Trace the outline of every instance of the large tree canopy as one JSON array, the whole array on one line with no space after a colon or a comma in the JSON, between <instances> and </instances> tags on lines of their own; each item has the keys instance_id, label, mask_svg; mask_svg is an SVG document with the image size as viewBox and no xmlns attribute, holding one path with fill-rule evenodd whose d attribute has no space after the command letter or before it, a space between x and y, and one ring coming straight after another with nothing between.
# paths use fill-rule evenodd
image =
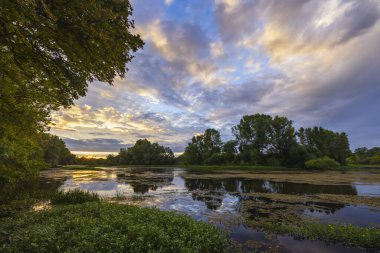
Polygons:
<instances>
[{"instance_id":1,"label":"large tree canopy","mask_svg":"<svg viewBox=\"0 0 380 253\"><path fill-rule=\"evenodd\" d=\"M124 77L126 72L126 64L133 58L132 54L144 45L138 34L134 36L131 32L135 24L130 19L132 8L128 0L92 0L80 1L68 0L64 1L56 0L1 0L0 9L0 149L0 170L14 168L23 169L35 154L34 148L40 132L44 130L49 122L49 114L52 110L56 110L61 106L67 107L73 104L74 100L86 94L88 83L95 80L111 83L116 76Z\"/></svg>"},{"instance_id":2,"label":"large tree canopy","mask_svg":"<svg viewBox=\"0 0 380 253\"><path fill-rule=\"evenodd\" d=\"M124 77L126 71L125 64L133 58L130 52L134 52L143 46L143 42L138 35L133 35L130 31L133 27L133 21L129 19L132 9L128 0L89 0L85 1L35 0L28 1L20 0L2 0L0 8L0 25L1 77L19 88L27 91L50 105L67 106L72 104L74 99L86 94L87 82L97 80L111 83L116 75Z\"/></svg>"}]
</instances>

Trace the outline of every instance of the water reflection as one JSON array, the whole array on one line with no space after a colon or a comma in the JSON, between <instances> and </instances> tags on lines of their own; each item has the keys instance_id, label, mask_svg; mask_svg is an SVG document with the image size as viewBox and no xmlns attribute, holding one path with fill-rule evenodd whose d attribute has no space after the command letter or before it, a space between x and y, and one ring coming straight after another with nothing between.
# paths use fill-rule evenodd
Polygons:
<instances>
[{"instance_id":1,"label":"water reflection","mask_svg":"<svg viewBox=\"0 0 380 253\"><path fill-rule=\"evenodd\" d=\"M358 195L355 187L351 185L316 185L304 183L280 182L270 181L258 179L242 179L238 178L220 179L204 179L198 178L196 179L185 179L186 183L186 186L190 191L198 189L212 191L230 192L251 193L269 193L292 194L302 195L317 194L323 193L327 194Z\"/></svg>"},{"instance_id":2,"label":"water reflection","mask_svg":"<svg viewBox=\"0 0 380 253\"><path fill-rule=\"evenodd\" d=\"M127 172L121 172L117 173L117 179L118 183L129 184L133 188L133 192L143 194L147 193L150 191L156 191L160 187L169 186L173 180L174 176L173 175L173 171L164 170L162 169L158 169L153 171L145 169L133 169Z\"/></svg>"},{"instance_id":3,"label":"water reflection","mask_svg":"<svg viewBox=\"0 0 380 253\"><path fill-rule=\"evenodd\" d=\"M123 203L128 203L132 201L143 206L153 206L161 209L185 213L196 219L215 223L219 226L227 228L231 233L231 237L240 242L246 242L253 239L262 243L267 243L267 239L261 238L263 234L244 225L243 218L243 213L247 213L252 220L273 215L278 215L279 220L283 219L283 212L293 212L293 214L315 217L324 221L350 222L360 225L367 225L371 223L379 223L379 209L366 207L356 207L340 203L320 202L310 198L303 198L318 194L360 195L369 196L380 193L380 189L365 185L320 185L303 183L281 182L266 180L245 178L235 173L231 174L231 178L215 179L203 178L201 173L196 174L182 169L135 169L131 168L123 169L107 168L101 171L54 171L43 173L39 187L70 189L76 188L97 192L100 196L113 198L120 194L126 197ZM264 194L273 194L297 196L302 200L292 201L278 199L273 199ZM298 242L294 240L292 245L311 245L316 248L314 243ZM291 252L287 246L282 245L281 252ZM365 216L367 220L361 223L356 221ZM254 193L261 193L265 196L258 196ZM271 241L265 248L270 247ZM328 246L329 250L334 246ZM287 237L286 241L292 240Z\"/></svg>"}]
</instances>

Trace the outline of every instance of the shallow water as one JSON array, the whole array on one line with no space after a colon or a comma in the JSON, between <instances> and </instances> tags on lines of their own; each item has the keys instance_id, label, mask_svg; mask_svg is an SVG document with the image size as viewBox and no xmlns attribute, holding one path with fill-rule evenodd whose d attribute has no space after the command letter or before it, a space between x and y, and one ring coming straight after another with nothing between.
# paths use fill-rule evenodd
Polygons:
<instances>
[{"instance_id":1,"label":"shallow water","mask_svg":"<svg viewBox=\"0 0 380 253\"><path fill-rule=\"evenodd\" d=\"M201 172L194 172L179 168L157 169L128 168L122 169L106 168L102 170L97 171L77 170L56 170L44 171L41 175L41 186L46 187L59 186L60 189L79 189L97 192L100 196L111 199L116 202L136 204L142 206L157 207L163 210L175 211L187 214L195 219L210 222L229 232L230 236L240 248L247 251L253 248L258 248L262 251L269 250L273 252L365 252L359 249L350 248L338 245L327 244L319 241L297 240L287 236L268 236L264 233L256 230L247 225L242 214L243 210L249 213L249 217L256 218L267 214L261 212L260 208L280 203L281 208L294 208L292 203L278 201L265 197L256 197L251 195L255 193L276 194L283 196L312 196L318 194L334 194L354 196L358 195L363 196L376 197L380 196L380 188L378 184L371 184L360 182L354 182L350 184L338 185L312 184L304 182L285 182L251 178L246 178L243 173L231 173L231 178L203 178ZM318 219L322 222L329 222L351 224L363 226L379 226L380 220L380 208L361 205L357 206L347 204L316 201L296 202L297 207L296 211L301 215Z\"/></svg>"}]
</instances>

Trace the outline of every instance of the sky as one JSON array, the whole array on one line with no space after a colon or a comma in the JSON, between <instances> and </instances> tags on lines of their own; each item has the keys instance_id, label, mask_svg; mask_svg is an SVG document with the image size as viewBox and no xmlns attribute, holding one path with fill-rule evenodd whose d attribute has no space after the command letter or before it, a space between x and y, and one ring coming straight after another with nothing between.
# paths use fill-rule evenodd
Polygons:
<instances>
[{"instance_id":1,"label":"sky","mask_svg":"<svg viewBox=\"0 0 380 253\"><path fill-rule=\"evenodd\" d=\"M224 141L232 138L231 129L245 115L260 113L285 116L294 121L295 128L318 126L349 134L351 148L380 146L380 0L281 0L132 0L133 18L135 22L134 34L140 34L145 43L144 48L136 53L133 61L126 66L129 70L124 79L116 78L113 86L99 82L90 83L87 95L75 102L75 106L54 113L51 132L63 138L71 151L116 152L121 148L130 146L138 139L145 138L171 148L176 153L182 152L192 136L202 133L206 128L214 128L220 131Z\"/></svg>"}]
</instances>

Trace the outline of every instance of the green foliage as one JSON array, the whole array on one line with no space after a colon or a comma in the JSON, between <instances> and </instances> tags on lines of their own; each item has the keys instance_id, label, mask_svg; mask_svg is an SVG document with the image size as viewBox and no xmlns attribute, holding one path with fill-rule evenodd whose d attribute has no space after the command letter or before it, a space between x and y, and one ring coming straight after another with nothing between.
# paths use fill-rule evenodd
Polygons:
<instances>
[{"instance_id":1,"label":"green foliage","mask_svg":"<svg viewBox=\"0 0 380 253\"><path fill-rule=\"evenodd\" d=\"M260 222L256 225L269 232L280 234L288 234L300 239L321 240L327 242L337 242L348 245L365 248L366 249L380 249L380 228L361 227L350 225L326 224L310 221L306 221L299 225L293 225L284 223L272 222Z\"/></svg>"},{"instance_id":2,"label":"green foliage","mask_svg":"<svg viewBox=\"0 0 380 253\"><path fill-rule=\"evenodd\" d=\"M347 163L352 164L359 164L376 165L380 165L380 148L376 147L369 149L368 149L364 147L360 148L357 148L352 155L347 158Z\"/></svg>"},{"instance_id":3,"label":"green foliage","mask_svg":"<svg viewBox=\"0 0 380 253\"><path fill-rule=\"evenodd\" d=\"M210 164L215 162L222 163L222 159L219 155L222 149L222 143L219 131L212 129L208 129L201 135L193 136L192 141L186 148L184 154L184 160L185 164Z\"/></svg>"},{"instance_id":4,"label":"green foliage","mask_svg":"<svg viewBox=\"0 0 380 253\"><path fill-rule=\"evenodd\" d=\"M305 168L308 169L315 169L319 170L330 169L335 169L339 168L339 163L332 159L326 156L324 156L324 157L316 159L309 160L305 162Z\"/></svg>"},{"instance_id":5,"label":"green foliage","mask_svg":"<svg viewBox=\"0 0 380 253\"><path fill-rule=\"evenodd\" d=\"M56 136L49 134L42 134L40 142L40 145L42 145L44 156L44 161L49 164L53 167L58 165L62 165L73 164L75 160L75 155L72 154L66 146L65 142L57 136Z\"/></svg>"},{"instance_id":6,"label":"green foliage","mask_svg":"<svg viewBox=\"0 0 380 253\"><path fill-rule=\"evenodd\" d=\"M222 151L225 158L225 162L230 163L234 162L235 158L237 154L237 141L235 140L229 140L223 144Z\"/></svg>"},{"instance_id":7,"label":"green foliage","mask_svg":"<svg viewBox=\"0 0 380 253\"><path fill-rule=\"evenodd\" d=\"M347 157L350 153L348 138L345 133L337 133L320 127L308 128L300 128L297 134L293 126L293 122L285 117L276 116L274 117L264 114L244 115L238 124L231 129L236 140L230 140L223 144L220 139L220 135L218 131L213 129L207 129L203 135L194 136L186 148L181 160L185 165L200 165L204 164L208 165L229 164L241 164L283 166L292 166L303 167L306 160L328 156L345 165ZM377 162L377 159L373 159L372 163Z\"/></svg>"},{"instance_id":8,"label":"green foliage","mask_svg":"<svg viewBox=\"0 0 380 253\"><path fill-rule=\"evenodd\" d=\"M246 115L241 119L240 123L232 128L232 131L239 145L239 150L241 154L238 157L241 162L252 164L270 164L267 159L276 160L282 165L292 165L293 163L291 155L291 149L297 146L294 127L292 126L293 122L284 117L275 116L273 119L270 115L262 114L256 114L252 115Z\"/></svg>"},{"instance_id":9,"label":"green foliage","mask_svg":"<svg viewBox=\"0 0 380 253\"><path fill-rule=\"evenodd\" d=\"M30 176L30 172L41 166L43 159L39 144L40 133L48 129L50 111L56 110L61 106L67 107L73 104L74 100L86 94L88 83L95 80L107 82L111 84L116 76L124 77L126 72L125 64L131 61L132 57L131 53L136 51L143 46L143 42L138 35L132 35L133 21L129 19L133 11L128 0L114 1L97 0L81 1L39 1L5 0L1 2L0 13L0 122L0 183Z\"/></svg>"},{"instance_id":10,"label":"green foliage","mask_svg":"<svg viewBox=\"0 0 380 253\"><path fill-rule=\"evenodd\" d=\"M119 165L152 165L173 164L175 161L174 154L170 148L162 146L157 143L152 143L146 139L141 139L136 141L135 145L127 149L121 149L117 157L111 156L107 157L106 163L110 164L115 163Z\"/></svg>"},{"instance_id":11,"label":"green foliage","mask_svg":"<svg viewBox=\"0 0 380 253\"><path fill-rule=\"evenodd\" d=\"M2 230L0 234L0 242L3 252L134 252L226 252L226 239L216 227L194 220L187 216L158 210L125 205L93 203L86 203L81 205L74 205L55 207L51 210L36 212L27 212L13 218L4 219L0 221L0 226Z\"/></svg>"},{"instance_id":12,"label":"green foliage","mask_svg":"<svg viewBox=\"0 0 380 253\"><path fill-rule=\"evenodd\" d=\"M315 127L313 128L300 128L297 134L299 138L301 145L305 146L307 150L312 156L317 157L327 156L334 159L343 165L346 163L346 159L350 153L348 137L344 132L342 133L335 132L325 129L321 127Z\"/></svg>"},{"instance_id":13,"label":"green foliage","mask_svg":"<svg viewBox=\"0 0 380 253\"><path fill-rule=\"evenodd\" d=\"M244 159L249 163L256 163L263 164L264 160L263 153L269 149L270 142L271 128L271 123L272 119L271 116L263 114L256 114L254 115L244 115L239 124L233 127L232 131L239 145L239 150L243 155Z\"/></svg>"},{"instance_id":14,"label":"green foliage","mask_svg":"<svg viewBox=\"0 0 380 253\"><path fill-rule=\"evenodd\" d=\"M100 202L100 199L97 193L87 191L83 191L79 189L75 189L73 190L63 191L61 190L57 191L51 198L51 203L54 204L81 204L87 202Z\"/></svg>"}]
</instances>

